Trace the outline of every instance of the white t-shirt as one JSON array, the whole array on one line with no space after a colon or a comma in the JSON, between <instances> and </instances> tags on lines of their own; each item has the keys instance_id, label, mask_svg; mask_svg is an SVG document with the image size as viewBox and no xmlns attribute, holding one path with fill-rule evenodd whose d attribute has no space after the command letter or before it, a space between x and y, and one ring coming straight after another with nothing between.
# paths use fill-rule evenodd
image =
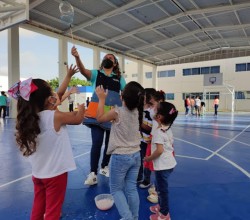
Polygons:
<instances>
[{"instance_id":1,"label":"white t-shirt","mask_svg":"<svg viewBox=\"0 0 250 220\"><path fill-rule=\"evenodd\" d=\"M39 113L40 120L39 124L41 131L36 140L37 142L37 148L36 152L32 154L29 158L32 168L32 175L37 178L49 178L54 177L69 171L76 169L75 161L74 160L71 146L68 133L66 126L62 126L60 130L57 133L54 128L54 115L55 111L46 110Z\"/></svg>"},{"instance_id":2,"label":"white t-shirt","mask_svg":"<svg viewBox=\"0 0 250 220\"><path fill-rule=\"evenodd\" d=\"M155 131L152 138L151 153L153 153L156 149L156 144L162 144L164 149L163 153L157 159L153 160L154 171L155 170L163 170L170 169L175 167L177 163L174 156L173 140L173 136L171 128L167 130L168 127L165 127L161 126L163 127L158 127Z\"/></svg>"}]
</instances>

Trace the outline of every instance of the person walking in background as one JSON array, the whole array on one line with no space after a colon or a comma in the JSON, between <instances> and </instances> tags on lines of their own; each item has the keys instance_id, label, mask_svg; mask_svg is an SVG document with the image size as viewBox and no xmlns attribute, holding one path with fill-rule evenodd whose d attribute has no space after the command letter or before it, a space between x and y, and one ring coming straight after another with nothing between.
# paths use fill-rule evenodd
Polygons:
<instances>
[{"instance_id":1,"label":"person walking in background","mask_svg":"<svg viewBox=\"0 0 250 220\"><path fill-rule=\"evenodd\" d=\"M10 101L11 101L7 94L5 92L6 99L7 97L6 106L6 116L9 117L10 117Z\"/></svg>"},{"instance_id":2,"label":"person walking in background","mask_svg":"<svg viewBox=\"0 0 250 220\"><path fill-rule=\"evenodd\" d=\"M69 112L73 112L74 100L71 94L68 96L69 108Z\"/></svg>"},{"instance_id":3,"label":"person walking in background","mask_svg":"<svg viewBox=\"0 0 250 220\"><path fill-rule=\"evenodd\" d=\"M56 110L58 102L57 97L48 83L41 79L34 79L30 79L17 83L8 91L9 95L17 100L16 140L19 149L25 157L28 157L32 168L32 178L34 186L34 198L31 216L30 220L36 220L40 219L49 220L59 220L67 185L68 172L76 169L69 137L66 126L68 124L80 124L84 117L85 110L83 105L78 105L78 112L62 112ZM57 91L59 99L62 97L72 76L78 71L76 67L71 65L63 82Z\"/></svg>"},{"instance_id":4,"label":"person walking in background","mask_svg":"<svg viewBox=\"0 0 250 220\"><path fill-rule=\"evenodd\" d=\"M110 191L114 198L114 201L119 213L123 219L130 220L138 220L139 216L139 197L137 189L137 178L141 162L140 151L140 146L141 134L140 129L143 119L144 89L140 84L134 81L130 81L125 87L121 97L122 99L122 107L115 106L113 109L105 113L105 100L109 93L102 86L96 87L96 93L99 99L97 114L97 120L100 122L112 121L112 125L110 134L110 138L107 153L112 155L110 163Z\"/></svg>"},{"instance_id":5,"label":"person walking in background","mask_svg":"<svg viewBox=\"0 0 250 220\"><path fill-rule=\"evenodd\" d=\"M196 117L200 116L198 117L200 117L201 103L200 97L198 96L197 95L195 99L195 103Z\"/></svg>"},{"instance_id":6,"label":"person walking in background","mask_svg":"<svg viewBox=\"0 0 250 220\"><path fill-rule=\"evenodd\" d=\"M89 105L89 101L90 103L89 97L87 97L86 102L86 107L90 106Z\"/></svg>"},{"instance_id":7,"label":"person walking in background","mask_svg":"<svg viewBox=\"0 0 250 220\"><path fill-rule=\"evenodd\" d=\"M157 109L155 119L158 123L158 126L155 131L152 140L152 146L151 155L144 158L145 161L153 161L154 168L155 172L156 188L159 198L159 204L150 207L150 212L155 213L150 216L150 220L160 220L158 219L166 220L170 220L169 205L169 196L168 181L169 177L177 163L175 159L174 152L173 144L174 140L172 131L171 127L177 116L178 112L173 104L166 102L159 102Z\"/></svg>"},{"instance_id":8,"label":"person walking in background","mask_svg":"<svg viewBox=\"0 0 250 220\"><path fill-rule=\"evenodd\" d=\"M219 102L219 97L217 96L216 95L213 103L214 107L214 116L217 116L218 112Z\"/></svg>"},{"instance_id":9,"label":"person walking in background","mask_svg":"<svg viewBox=\"0 0 250 220\"><path fill-rule=\"evenodd\" d=\"M188 116L190 108L190 98L191 97L187 96L184 101L185 111L185 115Z\"/></svg>"},{"instance_id":10,"label":"person walking in background","mask_svg":"<svg viewBox=\"0 0 250 220\"><path fill-rule=\"evenodd\" d=\"M69 108L69 112L73 112L74 110L74 100L75 102L73 95L74 94L78 92L78 90L79 92L78 87L74 86L72 87L66 92L65 93L62 98L61 102L62 102L67 98L68 98Z\"/></svg>"},{"instance_id":11,"label":"person walking in background","mask_svg":"<svg viewBox=\"0 0 250 220\"><path fill-rule=\"evenodd\" d=\"M7 100L7 96L6 96L4 91L1 91L0 100L0 117L1 117L5 118L6 116L6 112ZM2 113L3 110L3 115Z\"/></svg>"},{"instance_id":12,"label":"person walking in background","mask_svg":"<svg viewBox=\"0 0 250 220\"><path fill-rule=\"evenodd\" d=\"M194 115L195 105L195 98L193 95L190 100L191 114L192 115Z\"/></svg>"},{"instance_id":13,"label":"person walking in background","mask_svg":"<svg viewBox=\"0 0 250 220\"><path fill-rule=\"evenodd\" d=\"M126 84L125 80L121 74L119 66L119 62L113 54L106 54L103 59L99 70L89 70L85 68L75 47L72 47L71 53L75 58L78 67L82 75L86 77L88 81L92 82L93 89L101 85L106 89L108 89L108 95L106 99L105 106L105 111L108 111L114 107L115 105L119 106L123 105L120 99L120 93L124 88ZM100 123L96 119L96 115L98 103L98 98L94 90L94 92L86 112L86 117L83 122L83 124L91 128L92 145L91 149L90 158L90 173L84 183L87 185L93 185L98 183L97 176L98 167L104 135L105 133L105 147L103 153L103 157L99 173L109 178L109 171L108 167L110 156L106 154L107 149L108 145L111 125L111 122Z\"/></svg>"}]
</instances>

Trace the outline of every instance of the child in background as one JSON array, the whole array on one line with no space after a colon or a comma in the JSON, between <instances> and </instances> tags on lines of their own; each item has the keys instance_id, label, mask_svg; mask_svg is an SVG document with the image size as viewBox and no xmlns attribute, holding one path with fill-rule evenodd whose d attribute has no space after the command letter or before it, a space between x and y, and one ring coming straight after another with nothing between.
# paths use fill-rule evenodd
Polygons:
<instances>
[{"instance_id":1,"label":"child in background","mask_svg":"<svg viewBox=\"0 0 250 220\"><path fill-rule=\"evenodd\" d=\"M96 93L99 99L99 102L97 112L97 118L98 122L103 122L112 121L109 144L108 147L107 154L111 154L111 159L109 168L110 174L110 191L114 198L114 201L120 215L123 219L130 220L138 220L139 216L139 197L137 189L137 177L141 162L140 151L140 139L141 141L140 127L143 117L144 93L143 87L138 82L130 81L125 87L121 95L122 101L122 107L116 107L105 113L104 110L105 100L107 96L107 91L104 90L102 86L96 87Z\"/></svg>"},{"instance_id":2,"label":"child in background","mask_svg":"<svg viewBox=\"0 0 250 220\"><path fill-rule=\"evenodd\" d=\"M141 164L140 169L138 175L137 182L139 183L139 187L142 188L146 188L150 186L151 185L150 180L151 172L149 168L143 167L143 158L144 158L146 154L147 144L151 142L151 137L150 135L152 127L152 119L150 116L150 108L152 107L152 103L150 101L152 98L152 94L156 92L157 91L153 88L145 88L145 99L143 117L143 122L141 126L142 137L140 146L141 150Z\"/></svg>"},{"instance_id":3,"label":"child in background","mask_svg":"<svg viewBox=\"0 0 250 220\"><path fill-rule=\"evenodd\" d=\"M165 100L165 94L161 89L160 91L156 91L156 92L152 94L152 97L150 101L152 104L152 108L148 111L150 111L150 116L153 120L152 121L151 140L154 133L154 132L158 126L158 122L155 120L154 119L154 115L155 117L157 107L159 102L161 102ZM154 203L158 203L158 196L156 190L155 192L155 187L153 184L148 191L149 192L149 196L147 198L150 202ZM153 165L152 161L146 162L148 161L144 161L144 166L152 171L154 171ZM151 142L149 142L147 147L146 154L147 156L151 155Z\"/></svg>"},{"instance_id":4,"label":"child in background","mask_svg":"<svg viewBox=\"0 0 250 220\"><path fill-rule=\"evenodd\" d=\"M18 147L24 156L29 158L32 169L32 178L34 185L34 198L31 216L31 220L36 220L40 219L49 220L59 220L61 211L66 191L68 171L76 169L66 124L79 124L83 121L85 112L84 105L78 105L78 112L61 112L57 110L57 105L60 103L57 98L61 99L68 85L72 76L78 71L76 67L71 65L67 72L65 79L59 88L56 96L47 82L41 79L30 79L17 83L9 90L9 94L17 100L17 106L16 139Z\"/></svg>"},{"instance_id":5,"label":"child in background","mask_svg":"<svg viewBox=\"0 0 250 220\"><path fill-rule=\"evenodd\" d=\"M154 132L152 143L152 154L144 158L145 161L153 161L155 173L156 183L156 189L158 193L159 199L159 204L150 207L150 211L156 214L150 215L150 220L159 220L157 219L166 220L170 220L169 208L168 189L168 179L170 175L173 171L173 169L177 164L174 156L173 141L173 136L172 132L171 127L178 114L178 112L173 104L166 102L160 102L158 105L156 114L155 119L158 123L158 126Z\"/></svg>"}]
</instances>

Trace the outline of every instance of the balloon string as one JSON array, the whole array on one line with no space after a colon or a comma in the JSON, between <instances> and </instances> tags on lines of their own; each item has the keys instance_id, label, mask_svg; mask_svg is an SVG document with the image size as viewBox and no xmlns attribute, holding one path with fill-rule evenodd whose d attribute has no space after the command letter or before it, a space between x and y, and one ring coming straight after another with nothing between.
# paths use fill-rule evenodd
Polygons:
<instances>
[{"instance_id":1,"label":"balloon string","mask_svg":"<svg viewBox=\"0 0 250 220\"><path fill-rule=\"evenodd\" d=\"M70 25L71 36L72 40L72 44L74 44L73 41L75 39L73 39L72 26Z\"/></svg>"}]
</instances>

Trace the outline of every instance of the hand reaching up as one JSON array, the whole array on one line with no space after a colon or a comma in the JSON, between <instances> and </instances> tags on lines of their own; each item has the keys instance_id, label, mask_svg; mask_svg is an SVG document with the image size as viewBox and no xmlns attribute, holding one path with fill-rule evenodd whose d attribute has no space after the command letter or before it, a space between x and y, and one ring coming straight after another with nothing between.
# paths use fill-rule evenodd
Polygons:
<instances>
[{"instance_id":1,"label":"hand reaching up","mask_svg":"<svg viewBox=\"0 0 250 220\"><path fill-rule=\"evenodd\" d=\"M101 84L100 86L96 87L96 90L95 91L100 101L101 100L105 100L108 94L108 90L105 90Z\"/></svg>"},{"instance_id":2,"label":"hand reaching up","mask_svg":"<svg viewBox=\"0 0 250 220\"><path fill-rule=\"evenodd\" d=\"M74 67L72 63L70 66L70 67L69 69L67 64L67 75L71 78L75 73L79 72L79 70L75 64Z\"/></svg>"},{"instance_id":3,"label":"hand reaching up","mask_svg":"<svg viewBox=\"0 0 250 220\"><path fill-rule=\"evenodd\" d=\"M79 55L77 50L75 46L73 46L71 50L71 53L74 57L79 58Z\"/></svg>"}]
</instances>

